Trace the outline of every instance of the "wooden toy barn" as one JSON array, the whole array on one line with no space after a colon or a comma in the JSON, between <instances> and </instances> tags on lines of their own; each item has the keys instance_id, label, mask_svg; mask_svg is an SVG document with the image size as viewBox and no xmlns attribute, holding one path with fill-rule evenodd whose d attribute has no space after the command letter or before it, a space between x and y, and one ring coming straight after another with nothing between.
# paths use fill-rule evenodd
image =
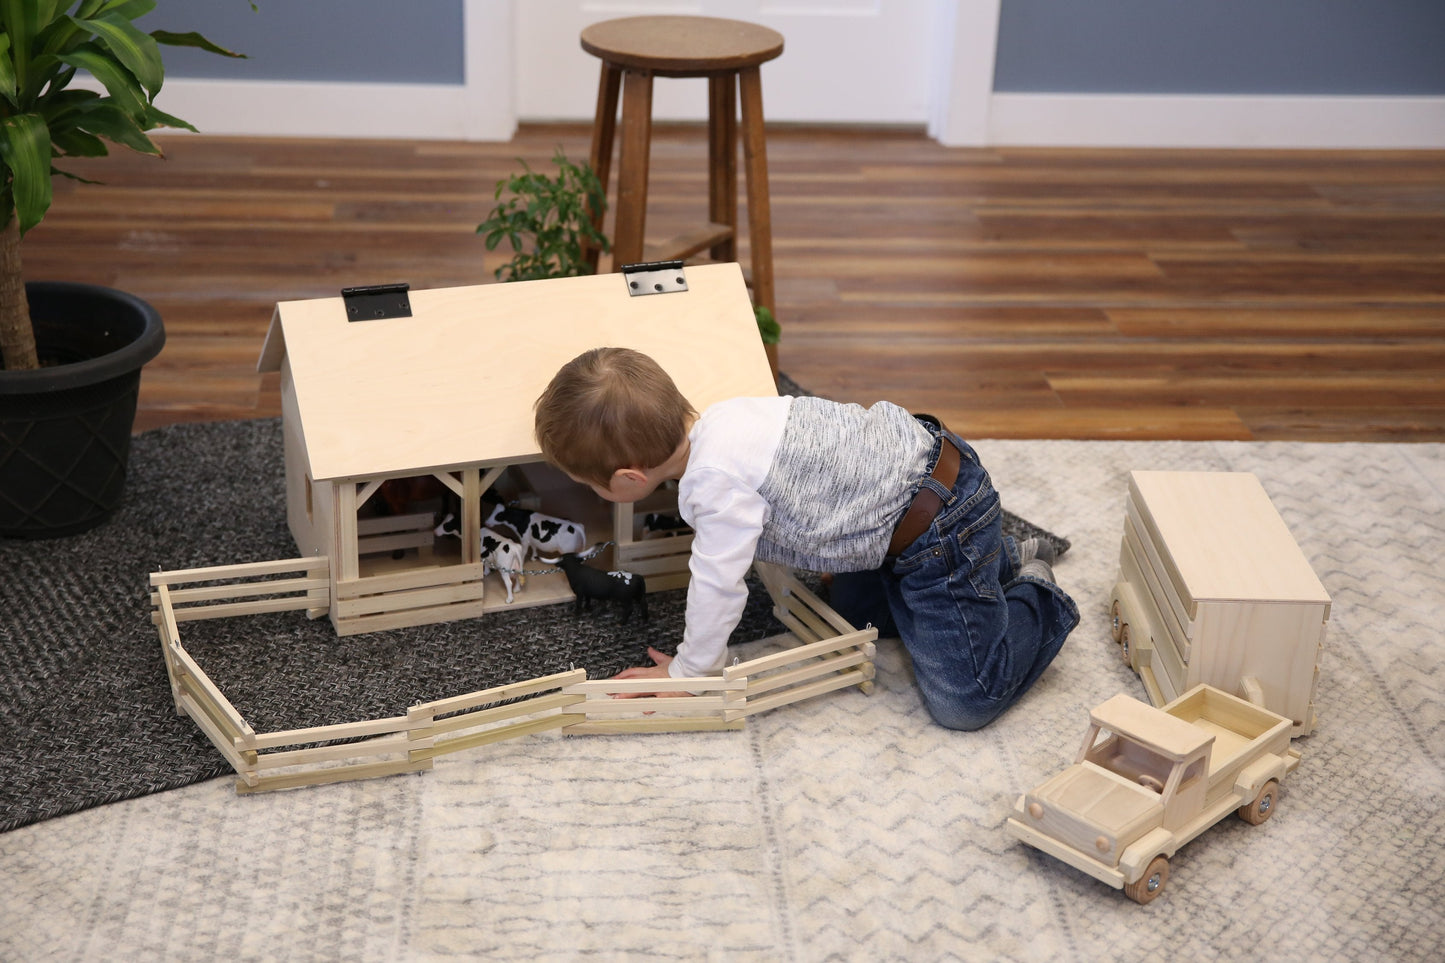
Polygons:
<instances>
[{"instance_id":1,"label":"wooden toy barn","mask_svg":"<svg viewBox=\"0 0 1445 963\"><path fill-rule=\"evenodd\" d=\"M564 578L532 578L509 604L496 574L483 578L480 539L484 495L582 523L590 543L616 541L612 563L644 575L653 588L674 587L685 581L687 542L642 543L629 505L614 509L543 463L533 435L533 403L558 368L584 350L604 344L637 348L658 360L698 410L725 397L775 393L739 268L734 263L672 271L662 294L634 295L622 274L409 292L409 315L368 318L367 313L388 313L383 292L377 309L338 298L280 303L260 357L260 370L281 372L289 525L301 553L330 559L329 616L341 635L479 615L499 605L537 605L571 597ZM437 499L459 508L460 539L433 536Z\"/></svg>"},{"instance_id":2,"label":"wooden toy barn","mask_svg":"<svg viewBox=\"0 0 1445 963\"><path fill-rule=\"evenodd\" d=\"M397 286L350 290L340 297L278 303L258 367L280 373L288 520L300 557L152 574L154 614L177 710L191 717L236 769L241 792L423 770L440 754L554 728L576 733L739 728L747 715L845 687L871 688L874 628L854 629L785 569L757 565L778 617L800 644L729 668L718 678L682 680L694 698L657 698L680 680L588 680L584 668L410 707L403 716L258 735L181 644L181 622L293 610L330 618L340 636L480 616L498 608L549 604L573 599L566 578L532 575L507 601L508 590L483 557L482 529L490 504L518 506L583 525L587 544L609 546L595 565L644 575L649 592L686 585L691 535L642 538L645 514L676 512L675 493L661 490L638 505L612 505L544 463L533 436L533 404L559 367L587 349L603 345L635 348L657 359L698 411L727 397L772 394L776 390L740 268L734 263L686 267L676 264L635 266L617 274L416 291ZM458 534L438 534L437 517L451 514Z\"/></svg>"}]
</instances>

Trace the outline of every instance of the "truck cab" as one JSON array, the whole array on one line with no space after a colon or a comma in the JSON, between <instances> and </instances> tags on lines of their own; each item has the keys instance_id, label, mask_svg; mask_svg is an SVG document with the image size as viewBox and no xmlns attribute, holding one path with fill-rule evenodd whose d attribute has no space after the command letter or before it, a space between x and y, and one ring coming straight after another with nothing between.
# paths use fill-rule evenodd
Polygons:
<instances>
[{"instance_id":1,"label":"truck cab","mask_svg":"<svg viewBox=\"0 0 1445 963\"><path fill-rule=\"evenodd\" d=\"M1133 699L1116 697L1095 709L1075 763L1100 769L1142 789L1145 798L1162 806L1161 825L1168 829L1177 829L1203 808L1209 760L1215 736L1160 712L1146 727L1140 727L1136 708L1142 705Z\"/></svg>"}]
</instances>

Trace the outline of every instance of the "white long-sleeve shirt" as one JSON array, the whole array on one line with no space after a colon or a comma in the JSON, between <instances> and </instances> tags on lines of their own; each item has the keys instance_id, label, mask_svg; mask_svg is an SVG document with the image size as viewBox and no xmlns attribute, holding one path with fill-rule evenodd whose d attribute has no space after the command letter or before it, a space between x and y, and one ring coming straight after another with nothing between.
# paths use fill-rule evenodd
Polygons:
<instances>
[{"instance_id":1,"label":"white long-sleeve shirt","mask_svg":"<svg viewBox=\"0 0 1445 963\"><path fill-rule=\"evenodd\" d=\"M869 409L808 397L736 398L716 404L704 411L689 433L689 462L679 483L679 514L694 529L684 638L668 672L675 678L720 672L725 660L727 640L740 619L747 600L745 579L754 558L820 571L850 571L877 567L883 559L891 533L925 470L933 439L931 433L902 408L882 401Z\"/></svg>"}]
</instances>

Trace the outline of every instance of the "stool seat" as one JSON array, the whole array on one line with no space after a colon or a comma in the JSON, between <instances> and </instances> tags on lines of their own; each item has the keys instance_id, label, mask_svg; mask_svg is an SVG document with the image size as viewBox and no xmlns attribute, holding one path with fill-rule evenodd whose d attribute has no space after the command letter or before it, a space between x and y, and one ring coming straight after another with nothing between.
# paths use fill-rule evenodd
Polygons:
<instances>
[{"instance_id":1,"label":"stool seat","mask_svg":"<svg viewBox=\"0 0 1445 963\"><path fill-rule=\"evenodd\" d=\"M644 261L685 259L706 250L718 261L736 261L737 227L737 145L740 107L747 194L752 287L755 304L774 310L769 202L759 66L781 55L785 39L776 31L759 25L720 18L683 16L641 16L602 21L581 31L581 48L602 60L590 162L605 191L608 187L621 93L621 143L619 153L613 253L614 268ZM653 77L706 77L709 91L709 176L708 219L699 228L663 242L646 243L645 233ZM593 221L601 231L604 211L596 211ZM601 252L589 251L589 259L595 269Z\"/></svg>"},{"instance_id":2,"label":"stool seat","mask_svg":"<svg viewBox=\"0 0 1445 963\"><path fill-rule=\"evenodd\" d=\"M649 70L658 75L674 77L704 76L717 71L732 71L761 64L780 56L784 45L783 35L769 28L745 22L719 18L680 16L639 16L605 21L588 26L581 32L581 46L587 52L607 62L635 70Z\"/></svg>"}]
</instances>

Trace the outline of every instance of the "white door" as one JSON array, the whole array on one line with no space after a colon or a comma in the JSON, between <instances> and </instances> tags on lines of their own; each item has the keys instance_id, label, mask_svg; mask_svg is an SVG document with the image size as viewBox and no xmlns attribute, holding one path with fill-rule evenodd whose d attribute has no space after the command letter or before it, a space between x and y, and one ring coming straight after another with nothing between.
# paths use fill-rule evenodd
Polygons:
<instances>
[{"instance_id":1,"label":"white door","mask_svg":"<svg viewBox=\"0 0 1445 963\"><path fill-rule=\"evenodd\" d=\"M513 8L515 32L515 106L519 120L591 120L595 111L600 62L580 48L580 32L586 25L603 20L640 15L697 15L750 21L778 30L785 38L783 55L762 67L765 117L770 121L926 125L932 118L939 78L947 75L951 50L939 37L952 38L953 21L948 0L651 0L647 2L609 2L605 0L517 0ZM702 79L668 80L655 85L653 115L656 120L705 120L707 87Z\"/></svg>"}]
</instances>

